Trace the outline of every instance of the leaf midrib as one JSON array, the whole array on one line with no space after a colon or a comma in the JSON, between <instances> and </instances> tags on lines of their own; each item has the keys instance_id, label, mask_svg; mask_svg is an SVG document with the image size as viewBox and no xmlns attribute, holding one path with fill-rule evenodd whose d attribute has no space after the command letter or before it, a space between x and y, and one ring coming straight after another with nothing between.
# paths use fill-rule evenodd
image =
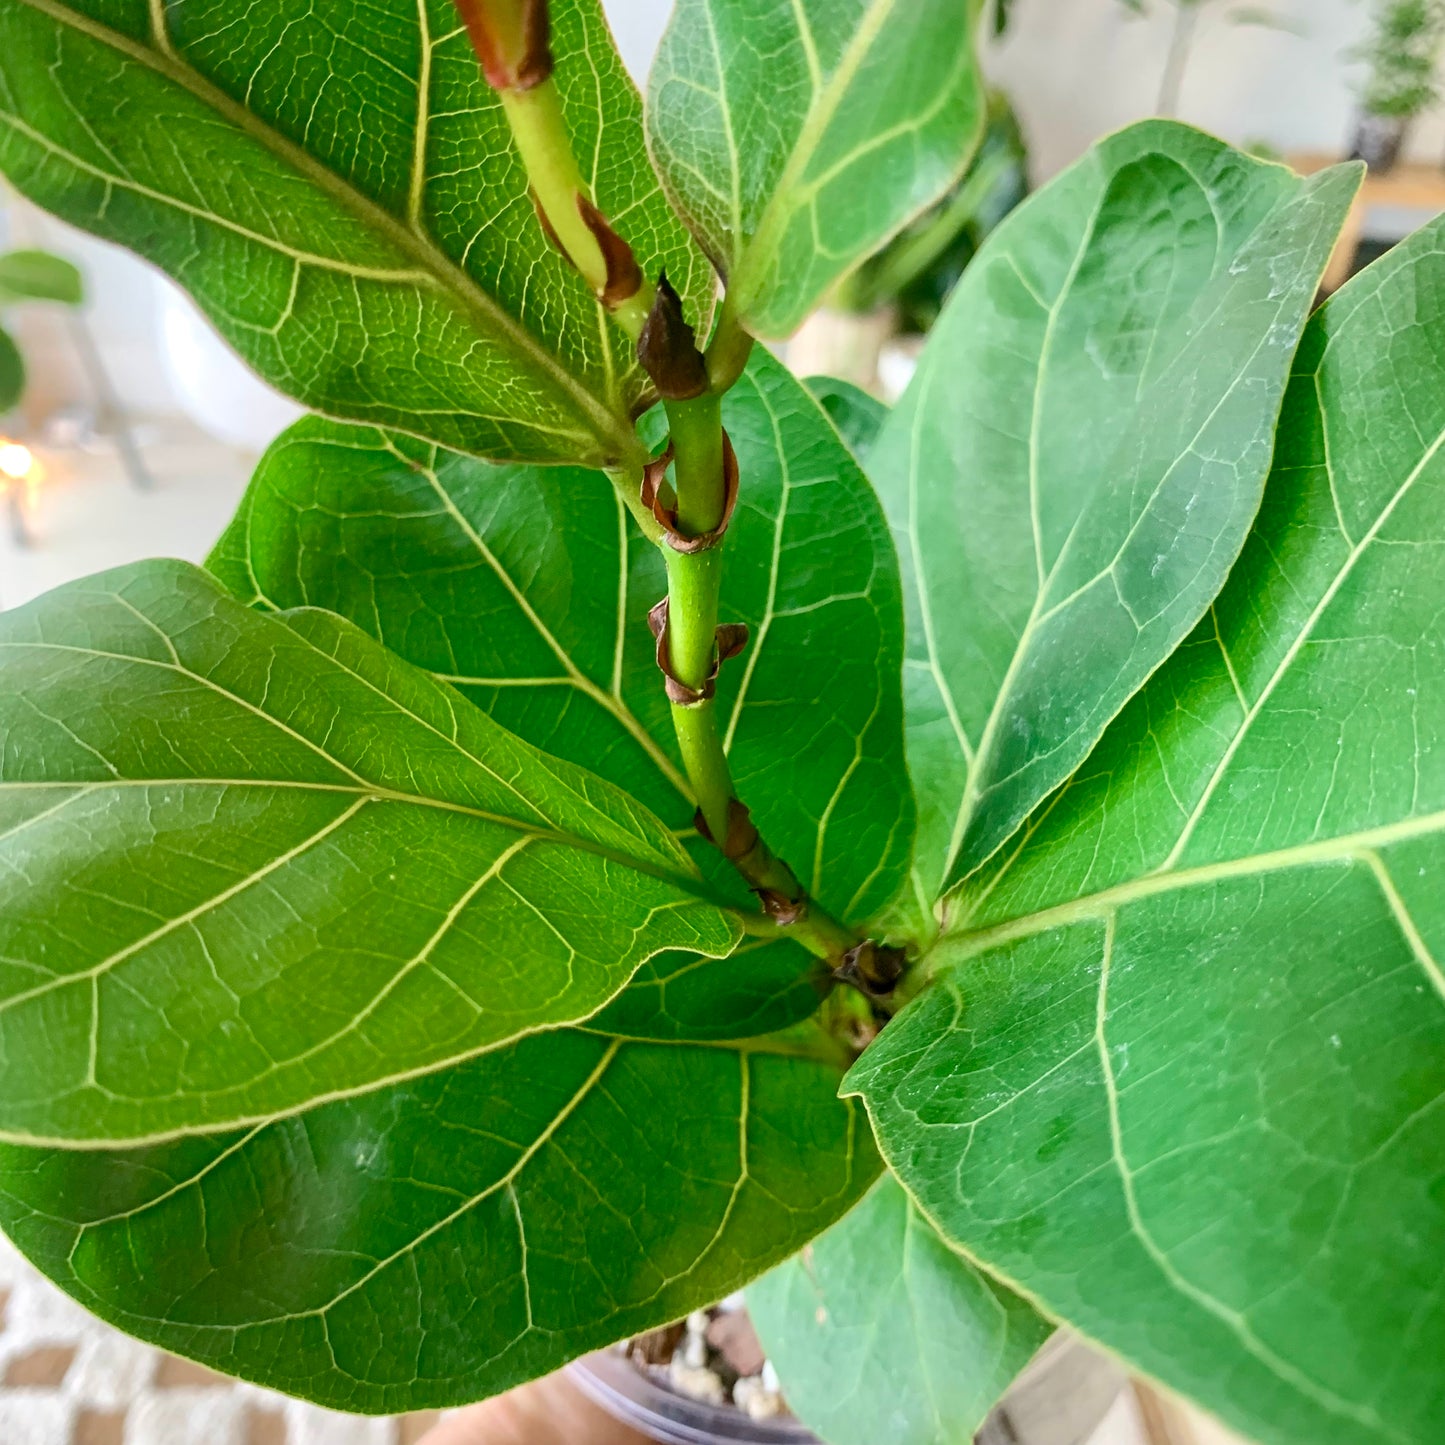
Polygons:
<instances>
[{"instance_id":1,"label":"leaf midrib","mask_svg":"<svg viewBox=\"0 0 1445 1445\"><path fill-rule=\"evenodd\" d=\"M979 787L979 777L990 761L989 756L997 730L1006 714L1004 704L1036 630L1110 573L1117 564L1124 549L1135 535L1163 487L1186 456L1193 454L1193 448L1227 403L1234 397L1246 378L1254 375L1253 368L1260 355L1271 342L1267 331L1262 333L1254 350L1239 367L1235 375L1187 445L1170 461L1106 567L1102 568L1067 597L1041 612L1041 607L1064 556L1072 545L1088 508L1082 508L1054 561L1040 577L1039 588L1029 617L1022 631L975 752L976 761L969 761L964 793L951 838L944 878L950 879L968 836L969 829L978 814L979 804L987 797L1012 781L1023 769L991 780L986 787ZM1319 188L1312 180L1298 183L1291 193L1282 197L1259 222L1235 254L1259 236L1262 230L1285 210L1313 199ZM1103 189L1091 214L1088 229L1050 318L1049 333L1072 287L1097 225L1104 195ZM1034 459L1031 448L1030 471L1031 521L1036 558L1041 566L1036 511L1033 506L1035 486ZM975 859L967 876L974 876L1008 843L1008 837L999 840L987 857ZM1196 821L1191 820L1164 867L1171 867L1180 856ZM1186 166L1188 172L1214 211L1212 190ZM1186 347L1212 323L1217 314L1217 307L1186 340ZM1248 729L1247 724L1231 744L1231 754ZM1286 387L1281 389L1276 410L1276 419L1283 404ZM1387 518L1382 517L1365 540L1369 541ZM1427 462L1445 438L1441 436L1426 458ZM1046 354L1041 348L1040 377ZM1214 279L1219 275L1217 257ZM1136 632L1142 635L1142 629L1136 624ZM1157 340L1157 336L1151 340L1151 349ZM1277 303L1276 314L1283 308ZM1041 388L1034 401L1039 400Z\"/></svg>"},{"instance_id":2,"label":"leaf midrib","mask_svg":"<svg viewBox=\"0 0 1445 1445\"><path fill-rule=\"evenodd\" d=\"M59 1149L80 1153L140 1149L174 1143L184 1139L214 1137L243 1129L248 1136L274 1124L305 1115L329 1105L410 1083L518 1045L525 1039L553 1033L582 1033L612 1042L624 1050L633 1048L698 1049L738 1053L744 1059L761 1056L794 1058L845 1072L845 1065L835 1056L768 1046L768 1036L742 1042L640 1037L585 1026L625 990L621 990L585 1019L538 1025L506 1039L356 1086L329 1091L296 1104L217 1123L191 1124L146 1134L88 1138L42 1135L0 1127L0 1145ZM856 1120L850 1108L848 1159L856 1153ZM639 964L639 969L653 957L672 950L665 948L656 950Z\"/></svg>"},{"instance_id":3,"label":"leaf midrib","mask_svg":"<svg viewBox=\"0 0 1445 1445\"><path fill-rule=\"evenodd\" d=\"M748 274L749 262L772 247L774 231L785 230L797 208L783 203L801 177L848 92L875 39L899 0L873 0L849 41L835 69L821 91L815 90L787 163L758 222L751 241L747 242L734 279L739 309L745 309L750 300Z\"/></svg>"},{"instance_id":4,"label":"leaf midrib","mask_svg":"<svg viewBox=\"0 0 1445 1445\"><path fill-rule=\"evenodd\" d=\"M138 611L136 615L153 628L166 644L174 661L168 662L139 655L61 643L0 640L0 649L52 651L106 659L127 665L154 668L173 673L217 694L289 737L365 790L384 793L395 792L398 797L444 806L446 801L389 789L348 767L322 745L295 729L282 718L183 663L176 652L171 638ZM436 726L334 655L319 648L298 632L291 639L307 647L323 660L377 696L398 714L437 737L439 741L455 750L465 765L476 768L516 798L520 804L546 823L552 823L546 811L458 739L441 732ZM647 846L648 838L628 825L636 819L622 821L604 811L565 779L551 766L557 762L480 714L498 733L546 760L548 779L604 824ZM555 827L542 827L483 810L457 806L522 832L553 835L564 841L572 841L575 835ZM119 778L113 763L81 739L74 738ZM598 851L622 861L632 855L607 850L605 845L598 845ZM673 839L679 860L686 856ZM300 609L334 617L321 609ZM63 721L51 718L51 722L64 727ZM127 606L124 599L112 593L116 600ZM576 838L577 846L585 846L584 840ZM660 849L653 857L666 856ZM672 876L663 870L657 876Z\"/></svg>"},{"instance_id":5,"label":"leaf midrib","mask_svg":"<svg viewBox=\"0 0 1445 1445\"><path fill-rule=\"evenodd\" d=\"M0 780L0 793L28 791L68 791L76 795L44 813L25 820L0 834L0 845L23 829L46 818L83 795L128 788L209 788L220 789L251 788L290 792L332 793L356 797L365 802L397 803L464 815L504 828L527 838L583 852L669 884L730 915L734 912L732 905L712 896L702 878L673 873L663 867L565 832L532 827L512 818L456 802L365 784L343 784L281 779L233 779L193 777L187 778L119 778L49 781Z\"/></svg>"},{"instance_id":6,"label":"leaf midrib","mask_svg":"<svg viewBox=\"0 0 1445 1445\"><path fill-rule=\"evenodd\" d=\"M423 475L458 530L500 582L535 633L563 667L571 685L609 715L635 740L664 778L690 806L697 805L691 785L623 699L619 686L625 637L629 576L626 517L620 492L613 488L620 523L619 586L613 691L605 690L585 673L537 611L529 595L497 556L480 530L467 515L439 479L435 452ZM406 466L411 463L384 432L379 433L385 446ZM249 527L246 546L249 558Z\"/></svg>"},{"instance_id":7,"label":"leaf midrib","mask_svg":"<svg viewBox=\"0 0 1445 1445\"><path fill-rule=\"evenodd\" d=\"M1049 308L1035 371L1036 379L1032 400L1028 456L1029 521L1036 568L1036 589L1029 615L1021 631L971 757L967 761L965 786L950 835L943 876L946 885L951 879L982 793L978 780L986 766L1004 711L1004 704L1024 663L1051 582L1085 512L1082 506L1062 546L1049 566L1044 563L1039 504L1040 484L1038 442L1049 365L1059 320L1068 302L1093 241L1107 191L1107 184L1101 184L1076 250L1060 288ZM924 412L921 399L912 430L919 433ZM910 477L910 487L916 491L916 477Z\"/></svg>"},{"instance_id":8,"label":"leaf midrib","mask_svg":"<svg viewBox=\"0 0 1445 1445\"><path fill-rule=\"evenodd\" d=\"M22 4L84 35L154 72L202 102L368 226L383 235L388 243L423 270L440 293L497 335L514 354L541 370L575 403L594 428L594 438L627 459L645 455L628 424L605 407L563 363L422 232L405 225L294 142L269 125L181 59L172 46L161 52L52 0L18 0Z\"/></svg>"},{"instance_id":9,"label":"leaf midrib","mask_svg":"<svg viewBox=\"0 0 1445 1445\"><path fill-rule=\"evenodd\" d=\"M1371 867L1370 854L1378 849L1445 832L1445 810L1315 842L1168 872L1154 872L1073 900L978 929L945 934L939 948L946 950L950 963L970 958L1000 945L1079 922L1104 920L1123 906L1152 897L1221 882L1329 863L1357 863Z\"/></svg>"}]
</instances>

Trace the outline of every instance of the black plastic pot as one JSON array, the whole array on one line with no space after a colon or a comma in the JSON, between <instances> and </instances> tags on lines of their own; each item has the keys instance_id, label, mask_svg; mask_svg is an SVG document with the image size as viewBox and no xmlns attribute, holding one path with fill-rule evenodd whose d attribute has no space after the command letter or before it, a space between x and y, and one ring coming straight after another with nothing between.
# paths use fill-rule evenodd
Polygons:
<instances>
[{"instance_id":1,"label":"black plastic pot","mask_svg":"<svg viewBox=\"0 0 1445 1445\"><path fill-rule=\"evenodd\" d=\"M1388 173L1398 164L1408 128L1408 121L1402 118L1377 115L1364 111L1357 120L1353 142L1352 159L1364 160L1371 171L1380 174Z\"/></svg>"}]
</instances>

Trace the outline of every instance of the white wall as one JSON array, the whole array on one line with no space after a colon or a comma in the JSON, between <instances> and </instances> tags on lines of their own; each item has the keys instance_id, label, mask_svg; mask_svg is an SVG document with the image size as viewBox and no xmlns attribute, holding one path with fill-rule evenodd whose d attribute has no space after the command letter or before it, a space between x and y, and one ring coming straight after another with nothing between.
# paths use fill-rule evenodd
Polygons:
<instances>
[{"instance_id":1,"label":"white wall","mask_svg":"<svg viewBox=\"0 0 1445 1445\"><path fill-rule=\"evenodd\" d=\"M620 53L640 85L643 85L653 55L672 8L671 0L601 0L609 18Z\"/></svg>"},{"instance_id":2,"label":"white wall","mask_svg":"<svg viewBox=\"0 0 1445 1445\"><path fill-rule=\"evenodd\" d=\"M1349 142L1359 66L1344 54L1359 40L1369 20L1369 0L1272 0L1249 8L1270 10L1290 27L1279 31L1231 23L1229 13L1243 7L1238 0L1206 0L1182 97L1181 117L1240 145L1264 141L1282 151L1338 152ZM1134 18L1118 0L1015 0L1017 20L1012 33L990 58L990 72L1013 96L1025 120L1041 179L1071 161L1095 138L1154 110L1175 12L1168 0L1154 0L1149 18ZM1420 123L1411 149L1422 158L1445 161L1445 123L1435 114Z\"/></svg>"},{"instance_id":3,"label":"white wall","mask_svg":"<svg viewBox=\"0 0 1445 1445\"><path fill-rule=\"evenodd\" d=\"M1349 142L1359 65L1346 56L1368 26L1370 0L1205 0L1181 104L1181 117L1242 145L1264 140L1280 150L1337 152ZM1171 0L1152 0L1148 17L1136 17L1118 0L1014 0L1014 31L989 57L989 72L1014 95L1032 139L1039 180L1053 174L1100 136L1154 111L1175 12ZM642 76L670 9L669 0L604 0L625 59ZM1436 111L1417 127L1412 151L1418 159L1445 161L1445 116ZM1231 11L1268 9L1288 27L1277 31L1232 22Z\"/></svg>"}]
</instances>

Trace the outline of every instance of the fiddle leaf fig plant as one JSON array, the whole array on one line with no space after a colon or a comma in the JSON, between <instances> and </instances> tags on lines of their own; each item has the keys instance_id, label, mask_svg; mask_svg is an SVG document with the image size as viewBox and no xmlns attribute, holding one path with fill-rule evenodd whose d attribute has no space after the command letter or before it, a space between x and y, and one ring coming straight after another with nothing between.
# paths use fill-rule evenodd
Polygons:
<instances>
[{"instance_id":1,"label":"fiddle leaf fig plant","mask_svg":"<svg viewBox=\"0 0 1445 1445\"><path fill-rule=\"evenodd\" d=\"M273 444L205 567L147 561L66 586L0 620L0 1225L40 1269L105 1320L211 1367L341 1409L380 1413L459 1404L499 1392L743 1288L796 1411L832 1445L955 1445L1061 1323L1268 1445L1440 1445L1445 1414L1445 915L1439 907L1445 486L1445 227L1431 226L1310 312L1359 175L1347 166L1306 181L1175 122L1143 122L1103 141L998 226L947 305L908 392L893 411L837 381L799 382L763 348L951 187L972 159L984 113L969 2L681 0L642 107L592 0L432 0L289 8L216 0L0 0L0 167L32 199L169 270L262 376L316 409Z\"/></svg>"}]
</instances>

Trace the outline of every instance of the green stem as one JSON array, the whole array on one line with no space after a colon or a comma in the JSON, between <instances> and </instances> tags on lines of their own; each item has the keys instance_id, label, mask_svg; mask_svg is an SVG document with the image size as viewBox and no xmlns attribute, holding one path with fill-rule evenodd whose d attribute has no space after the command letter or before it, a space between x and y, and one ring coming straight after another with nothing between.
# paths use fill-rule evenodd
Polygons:
<instances>
[{"instance_id":1,"label":"green stem","mask_svg":"<svg viewBox=\"0 0 1445 1445\"><path fill-rule=\"evenodd\" d=\"M724 464L720 396L709 393L693 400L665 402L674 452L678 528L686 536L699 536L712 531L720 524L725 505Z\"/></svg>"},{"instance_id":2,"label":"green stem","mask_svg":"<svg viewBox=\"0 0 1445 1445\"><path fill-rule=\"evenodd\" d=\"M746 365L754 343L752 336L744 329L738 316L730 292L724 296L713 335L706 352L706 362L710 391L718 396L728 391L741 375Z\"/></svg>"},{"instance_id":3,"label":"green stem","mask_svg":"<svg viewBox=\"0 0 1445 1445\"><path fill-rule=\"evenodd\" d=\"M614 320L635 342L641 335L657 293L653 281L640 278L627 248L595 214L575 158L553 80L538 75L551 66L544 40L529 39L526 6L517 0L474 0L458 5L501 99L536 201L555 240L609 310ZM858 942L852 933L808 899L793 873L748 827L743 847L732 835L735 797L713 699L671 707L686 772L708 831L759 895L802 910L786 931L819 956L836 962ZM700 397L666 402L673 447L677 530L694 538L716 531L723 519L727 490L720 398L741 373L753 343L725 300L707 360L709 390ZM668 649L671 672L689 691L704 692L714 666L722 569L720 546L685 555L663 544L669 583ZM612 476L647 535L657 541L660 528L628 492L635 478L615 471ZM632 297L617 297L604 244L612 249L612 267L638 285Z\"/></svg>"},{"instance_id":4,"label":"green stem","mask_svg":"<svg viewBox=\"0 0 1445 1445\"><path fill-rule=\"evenodd\" d=\"M721 743L714 701L691 706L672 705L672 718L688 777L698 798L700 810L713 839L726 839L733 791L728 765Z\"/></svg>"},{"instance_id":5,"label":"green stem","mask_svg":"<svg viewBox=\"0 0 1445 1445\"><path fill-rule=\"evenodd\" d=\"M784 930L815 956L835 964L858 942L856 935L810 899L807 913L796 923Z\"/></svg>"},{"instance_id":6,"label":"green stem","mask_svg":"<svg viewBox=\"0 0 1445 1445\"><path fill-rule=\"evenodd\" d=\"M695 691L703 691L714 664L722 568L721 546L688 555L664 546L669 586L669 655L676 679ZM718 398L710 394L692 401L667 403L674 450L679 529L693 536L713 531L721 521L725 504L721 415ZM736 796L724 750L715 700L709 699L694 704L672 704L672 716L684 764L710 835L727 852ZM856 936L807 897L792 870L759 838L742 852L728 854L747 883L762 894L803 904L801 916L784 930L816 955L836 962L857 943Z\"/></svg>"},{"instance_id":7,"label":"green stem","mask_svg":"<svg viewBox=\"0 0 1445 1445\"><path fill-rule=\"evenodd\" d=\"M721 547L684 555L664 546L669 595L669 641L671 665L676 678L691 689L702 691L712 670L719 617L722 564ZM674 452L676 507L679 530L688 535L701 535L717 528L725 505L720 401L714 396L666 404ZM673 720L687 771L709 830L719 842L727 837L732 784L717 722L715 703L711 700L690 706L673 705Z\"/></svg>"},{"instance_id":8,"label":"green stem","mask_svg":"<svg viewBox=\"0 0 1445 1445\"><path fill-rule=\"evenodd\" d=\"M600 296L608 284L608 265L597 237L587 225L578 206L578 196L592 200L578 168L562 113L555 81L549 79L526 90L503 90L499 94L534 194L559 244L594 292ZM638 339L651 307L655 289L645 278L637 294L612 306L610 314L632 340Z\"/></svg>"}]
</instances>

